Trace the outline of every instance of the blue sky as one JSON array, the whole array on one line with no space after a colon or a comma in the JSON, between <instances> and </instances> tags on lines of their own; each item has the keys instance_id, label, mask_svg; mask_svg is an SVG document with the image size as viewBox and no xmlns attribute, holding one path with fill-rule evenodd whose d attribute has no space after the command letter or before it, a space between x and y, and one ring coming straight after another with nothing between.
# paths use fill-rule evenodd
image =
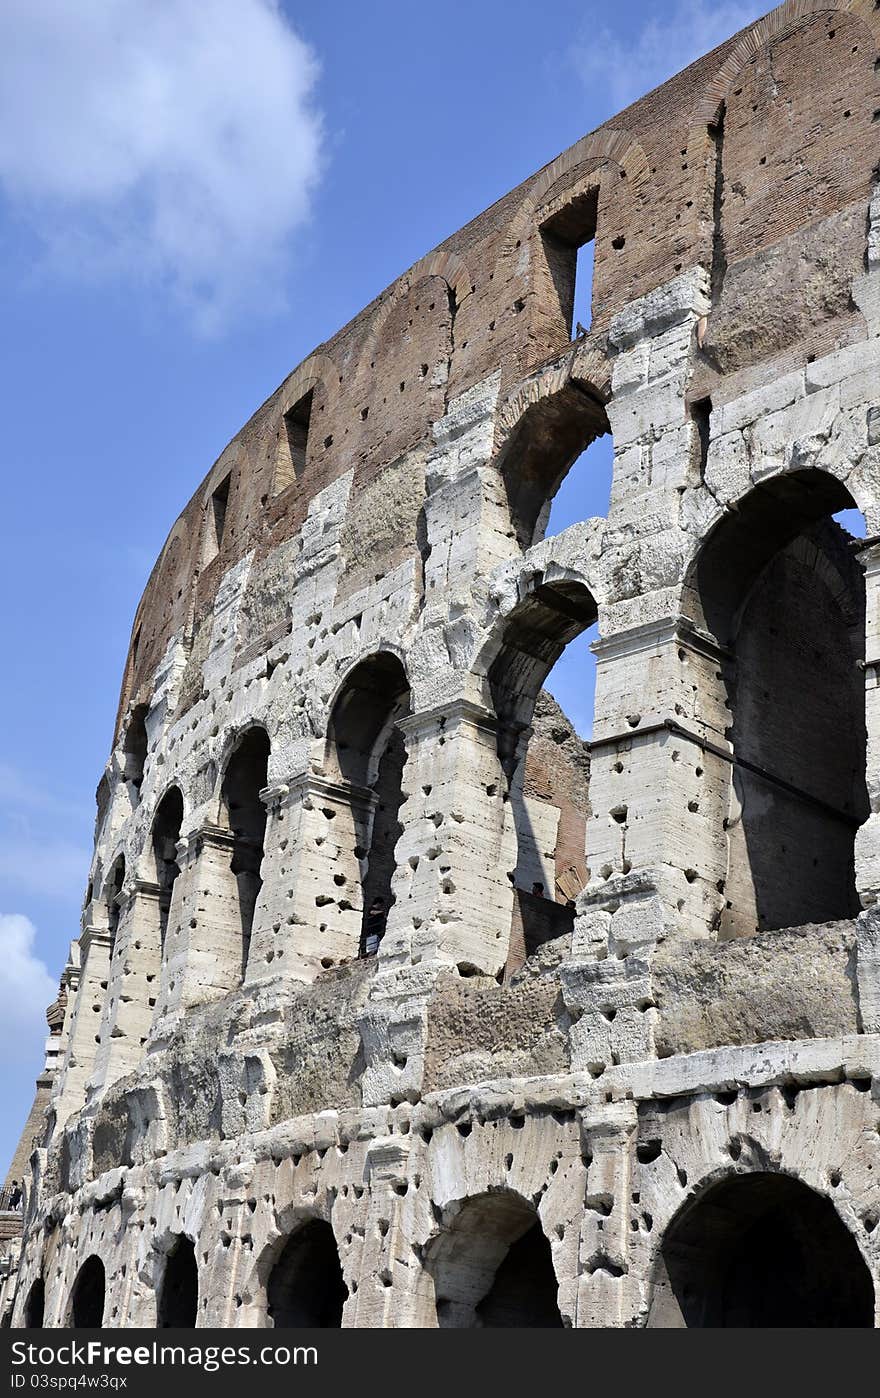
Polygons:
<instances>
[{"instance_id":1,"label":"blue sky","mask_svg":"<svg viewBox=\"0 0 880 1398\"><path fill-rule=\"evenodd\" d=\"M765 10L744 0L663 0L620 0L447 2L443 8L378 0L320 5L258 0L6 0L0 12L0 320L3 326L3 547L0 551L0 960L0 1053L5 1085L0 1104L0 1159L5 1167L29 1104L45 1038L42 1015L75 935L90 854L96 785L106 760L132 617L149 571L173 520L228 439L291 369L421 255L607 117ZM551 527L605 511L610 457L604 445L579 488L561 495ZM575 649L558 692L584 726L590 717L588 657Z\"/></svg>"}]
</instances>

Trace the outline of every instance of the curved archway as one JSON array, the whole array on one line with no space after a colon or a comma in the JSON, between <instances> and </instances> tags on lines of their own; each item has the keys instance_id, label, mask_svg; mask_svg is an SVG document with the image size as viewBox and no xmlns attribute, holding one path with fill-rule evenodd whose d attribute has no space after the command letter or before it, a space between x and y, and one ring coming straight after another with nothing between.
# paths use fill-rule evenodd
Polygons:
<instances>
[{"instance_id":1,"label":"curved archway","mask_svg":"<svg viewBox=\"0 0 880 1398\"><path fill-rule=\"evenodd\" d=\"M869 812L865 776L866 735L864 705L865 590L857 543L832 517L855 504L839 480L814 470L774 477L750 490L704 540L685 581L684 610L698 631L706 660L694 674L701 719L709 732L704 764L720 803L713 818L725 831L726 865L701 872L720 894L714 923L720 938L855 916L860 909L855 880L854 836Z\"/></svg>"},{"instance_id":2,"label":"curved archway","mask_svg":"<svg viewBox=\"0 0 880 1398\"><path fill-rule=\"evenodd\" d=\"M195 1328L197 1319L199 1290L198 1268L194 1244L190 1238L180 1235L167 1257L157 1311L157 1328Z\"/></svg>"},{"instance_id":3,"label":"curved archway","mask_svg":"<svg viewBox=\"0 0 880 1398\"><path fill-rule=\"evenodd\" d=\"M283 1246L268 1278L267 1297L268 1314L274 1328L341 1328L343 1306L348 1294L343 1278L335 1239L331 1226L323 1220L312 1219L296 1229Z\"/></svg>"},{"instance_id":4,"label":"curved archway","mask_svg":"<svg viewBox=\"0 0 880 1398\"><path fill-rule=\"evenodd\" d=\"M498 465L507 498L512 528L521 548L526 549L544 536L553 500L563 481L596 440L611 432L605 408L606 394L591 383L574 378L566 378L560 387L540 396L521 412L499 454ZM527 386L523 393L534 393L534 386ZM509 407L514 412L521 395Z\"/></svg>"},{"instance_id":5,"label":"curved archway","mask_svg":"<svg viewBox=\"0 0 880 1398\"><path fill-rule=\"evenodd\" d=\"M25 1329L42 1328L44 1321L45 1299L45 1286L44 1279L42 1275L35 1279L30 1288L25 1302L23 1318Z\"/></svg>"},{"instance_id":6,"label":"curved archway","mask_svg":"<svg viewBox=\"0 0 880 1398\"><path fill-rule=\"evenodd\" d=\"M96 1255L91 1255L80 1268L72 1288L69 1311L69 1326L75 1329L100 1328L103 1321L106 1281L104 1265Z\"/></svg>"},{"instance_id":7,"label":"curved archway","mask_svg":"<svg viewBox=\"0 0 880 1398\"><path fill-rule=\"evenodd\" d=\"M727 1177L685 1206L666 1230L654 1280L648 1325L655 1328L744 1327L873 1327L875 1307L874 1284L856 1242L830 1200L789 1175L762 1173Z\"/></svg>"},{"instance_id":8,"label":"curved archway","mask_svg":"<svg viewBox=\"0 0 880 1398\"><path fill-rule=\"evenodd\" d=\"M233 882L230 891L240 924L241 936L241 956L239 979L244 978L256 906L262 884L261 869L263 859L267 811L260 794L267 787L270 741L265 728L255 726L247 729L237 742L228 759L221 789L221 821L232 835L232 850L229 871Z\"/></svg>"},{"instance_id":9,"label":"curved archway","mask_svg":"<svg viewBox=\"0 0 880 1398\"><path fill-rule=\"evenodd\" d=\"M425 1248L425 1266L434 1280L438 1327L443 1328L557 1328L562 1326L557 1297L558 1286L552 1262L551 1249L534 1206L512 1190L473 1196L463 1202L449 1226Z\"/></svg>"},{"instance_id":10,"label":"curved archway","mask_svg":"<svg viewBox=\"0 0 880 1398\"><path fill-rule=\"evenodd\" d=\"M155 879L158 890L159 937L160 948L164 947L173 888L180 871L177 861L177 844L180 839L184 811L183 796L176 784L167 790L157 808L153 823L151 843L155 869Z\"/></svg>"},{"instance_id":11,"label":"curved archway","mask_svg":"<svg viewBox=\"0 0 880 1398\"><path fill-rule=\"evenodd\" d=\"M395 847L402 831L399 814L403 801L402 780L407 751L399 722L410 710L410 686L402 662L391 652L380 652L361 661L347 676L333 704L327 735L324 772L340 786L344 798L336 833L339 844L336 878L345 895L338 907L359 919L359 955L372 955L378 950L392 900L391 886L395 868ZM352 896L360 891L360 909Z\"/></svg>"},{"instance_id":12,"label":"curved archway","mask_svg":"<svg viewBox=\"0 0 880 1398\"><path fill-rule=\"evenodd\" d=\"M142 784L148 746L148 738L146 726L147 705L140 704L135 707L127 725L123 747L124 763L124 778L132 790L132 798L135 803L140 800L140 788Z\"/></svg>"},{"instance_id":13,"label":"curved archway","mask_svg":"<svg viewBox=\"0 0 880 1398\"><path fill-rule=\"evenodd\" d=\"M125 858L120 854L113 865L105 885L105 898L107 925L111 938L115 938L118 927L126 869Z\"/></svg>"},{"instance_id":14,"label":"curved archway","mask_svg":"<svg viewBox=\"0 0 880 1398\"><path fill-rule=\"evenodd\" d=\"M513 875L515 894L506 974L512 974L540 945L572 932L575 898L587 883L586 834L590 810L589 794L590 766L589 744L581 734L591 723L592 673L573 649L574 666L582 675L577 711L570 718L548 690L552 672L568 646L588 634L598 618L596 604L586 587L579 583L558 581L550 584L539 583L505 619L500 644L486 674L498 725L498 753L507 783L517 840L517 860Z\"/></svg>"}]
</instances>

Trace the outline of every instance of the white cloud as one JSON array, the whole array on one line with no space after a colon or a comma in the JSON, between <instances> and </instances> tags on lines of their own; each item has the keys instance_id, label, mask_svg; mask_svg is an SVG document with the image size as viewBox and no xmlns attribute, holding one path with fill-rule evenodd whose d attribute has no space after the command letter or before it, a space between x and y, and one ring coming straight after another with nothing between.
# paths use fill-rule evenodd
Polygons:
<instances>
[{"instance_id":1,"label":"white cloud","mask_svg":"<svg viewBox=\"0 0 880 1398\"><path fill-rule=\"evenodd\" d=\"M281 302L278 287L291 234L308 218L310 197L320 171L322 127L312 99L318 69L313 53L292 29L276 0L5 0L0 9L0 185L42 241L56 271L91 277L117 275L168 291L188 308L200 329L211 330L246 303L262 311Z\"/></svg>"},{"instance_id":2,"label":"white cloud","mask_svg":"<svg viewBox=\"0 0 880 1398\"><path fill-rule=\"evenodd\" d=\"M575 67L590 90L604 93L610 114L625 107L763 15L769 7L765 0L677 0L660 8L662 17L653 16L630 38L624 39L605 26L579 40L571 54Z\"/></svg>"},{"instance_id":3,"label":"white cloud","mask_svg":"<svg viewBox=\"0 0 880 1398\"><path fill-rule=\"evenodd\" d=\"M49 974L45 965L34 953L36 930L28 918L20 914L0 914L0 1061L6 1068L20 1064L36 1077L42 1068L42 1046L47 1034L44 1011L57 994L58 984Z\"/></svg>"}]
</instances>

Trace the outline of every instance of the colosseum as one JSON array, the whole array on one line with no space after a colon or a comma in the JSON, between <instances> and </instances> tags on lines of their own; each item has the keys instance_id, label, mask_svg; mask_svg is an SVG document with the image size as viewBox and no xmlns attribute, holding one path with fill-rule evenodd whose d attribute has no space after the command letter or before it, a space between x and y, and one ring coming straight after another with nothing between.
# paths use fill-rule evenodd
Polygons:
<instances>
[{"instance_id":1,"label":"colosseum","mask_svg":"<svg viewBox=\"0 0 880 1398\"><path fill-rule=\"evenodd\" d=\"M168 535L134 620L111 755L98 787L95 847L80 927L50 1019L49 1057L18 1161L29 1159L22 1239L7 1245L0 1300L12 1326L467 1327L876 1326L880 1308L880 11L878 0L790 0L575 145L426 256L289 375L223 452ZM587 743L543 687L566 646L597 623L595 720ZM569 470L589 470L591 442L614 439L609 513L548 534L549 506ZM592 290L576 280L588 244L594 249ZM850 533L834 517L859 510L865 529Z\"/></svg>"}]
</instances>

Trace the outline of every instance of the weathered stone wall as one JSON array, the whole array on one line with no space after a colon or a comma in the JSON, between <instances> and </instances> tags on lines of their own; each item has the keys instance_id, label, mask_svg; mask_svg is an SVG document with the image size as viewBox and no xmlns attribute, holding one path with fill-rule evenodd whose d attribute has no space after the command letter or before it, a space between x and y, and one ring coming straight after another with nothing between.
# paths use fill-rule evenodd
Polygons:
<instances>
[{"instance_id":1,"label":"weathered stone wall","mask_svg":"<svg viewBox=\"0 0 880 1398\"><path fill-rule=\"evenodd\" d=\"M741 1275L741 1239L753 1239L770 1309L783 1293L814 1324L822 1288L773 1286L805 1239L786 1234L792 1188L810 1191L825 1249L796 1268L801 1277L830 1276L847 1324L875 1324L880 1273L880 700L877 646L880 513L880 211L873 154L880 14L867 0L831 5L788 3L572 148L420 262L289 376L227 448L171 532L136 616L112 755L103 779L95 851L45 1148L38 1150L14 1312L20 1324L43 1278L46 1324L86 1323L80 1270L91 1257L89 1303L108 1325L150 1324L182 1237L195 1247L198 1324L273 1325L295 1282L287 1242L298 1237L324 1282L338 1255L340 1323L361 1326L465 1325L551 1316L576 1327L698 1323L680 1284L690 1224L722 1188L733 1227L691 1280L716 1315L709 1274ZM610 430L615 444L610 513L543 538L551 497L589 441ZM542 687L565 646L597 621L595 723L588 750ZM571 281L576 245L596 238L592 328L571 341ZM865 515L867 538L854 541L828 519L854 505ZM378 953L363 952L377 888L384 891Z\"/></svg>"}]
</instances>

